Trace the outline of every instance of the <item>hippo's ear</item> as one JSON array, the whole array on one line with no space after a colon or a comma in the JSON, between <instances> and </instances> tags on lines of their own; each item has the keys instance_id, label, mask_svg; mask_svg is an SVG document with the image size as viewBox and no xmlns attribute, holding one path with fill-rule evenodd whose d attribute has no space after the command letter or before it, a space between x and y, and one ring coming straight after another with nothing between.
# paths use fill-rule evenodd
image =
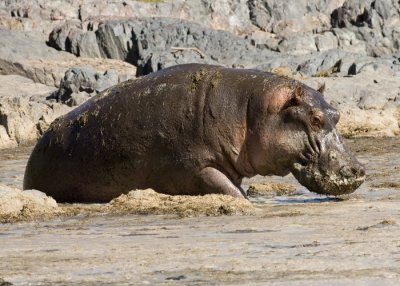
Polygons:
<instances>
[{"instance_id":1,"label":"hippo's ear","mask_svg":"<svg viewBox=\"0 0 400 286\"><path fill-rule=\"evenodd\" d=\"M273 92L268 103L268 113L277 113L289 107L301 105L303 101L304 90L301 86L297 86L294 90L288 87L284 87L277 90Z\"/></svg>"},{"instance_id":2,"label":"hippo's ear","mask_svg":"<svg viewBox=\"0 0 400 286\"><path fill-rule=\"evenodd\" d=\"M324 95L324 94L326 87L325 82L323 83L318 87L317 91L322 95Z\"/></svg>"}]
</instances>

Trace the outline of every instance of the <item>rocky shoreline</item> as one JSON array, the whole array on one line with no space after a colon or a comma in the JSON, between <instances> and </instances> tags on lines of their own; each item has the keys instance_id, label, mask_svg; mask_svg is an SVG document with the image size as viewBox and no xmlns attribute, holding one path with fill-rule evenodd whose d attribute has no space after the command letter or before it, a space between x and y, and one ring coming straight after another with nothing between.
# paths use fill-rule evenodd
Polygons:
<instances>
[{"instance_id":1,"label":"rocky shoreline","mask_svg":"<svg viewBox=\"0 0 400 286\"><path fill-rule=\"evenodd\" d=\"M92 96L111 86L128 79L138 77L172 65L194 62L216 64L239 68L254 68L293 77L314 87L325 84L327 100L341 111L340 131L346 136L395 136L399 134L400 70L400 11L399 2L392 0L345 0L282 1L274 0L246 1L242 0L150 1L89 1L7 0L0 2L0 148L7 148L34 143L56 117L66 113Z\"/></svg>"}]
</instances>

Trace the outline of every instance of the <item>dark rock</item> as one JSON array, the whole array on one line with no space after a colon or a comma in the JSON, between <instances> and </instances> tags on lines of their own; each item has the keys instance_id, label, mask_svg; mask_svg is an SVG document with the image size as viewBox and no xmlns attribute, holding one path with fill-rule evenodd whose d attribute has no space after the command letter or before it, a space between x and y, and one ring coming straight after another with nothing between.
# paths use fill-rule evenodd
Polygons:
<instances>
[{"instance_id":1,"label":"dark rock","mask_svg":"<svg viewBox=\"0 0 400 286\"><path fill-rule=\"evenodd\" d=\"M130 51L130 47L125 43L129 42L131 43L135 40L130 37L138 37L134 34L130 35L133 31L125 30L125 25L119 25L118 22L113 22L113 24L100 25L97 31L95 32L96 36L96 40L100 51L101 56L104 58L110 58L124 60L128 60L128 55ZM95 46L94 42L92 45ZM135 59L132 61L135 62Z\"/></svg>"},{"instance_id":2,"label":"dark rock","mask_svg":"<svg viewBox=\"0 0 400 286\"><path fill-rule=\"evenodd\" d=\"M79 23L75 22L68 22L67 24L60 26L56 27L50 34L48 44L55 49L60 50L67 51L74 54L78 56L87 57L101 57L101 54L98 45L96 41L96 36L94 32L90 31L84 32L80 27Z\"/></svg>"},{"instance_id":3,"label":"dark rock","mask_svg":"<svg viewBox=\"0 0 400 286\"><path fill-rule=\"evenodd\" d=\"M347 19L348 17L346 9L342 8L344 7L340 7L336 9L331 13L331 26L334 28L345 28L348 23Z\"/></svg>"},{"instance_id":4,"label":"dark rock","mask_svg":"<svg viewBox=\"0 0 400 286\"><path fill-rule=\"evenodd\" d=\"M88 68L72 68L67 70L63 79L60 84L60 88L51 95L48 99L55 99L71 107L79 105L92 96L99 93L107 88L116 84L119 82L118 75L116 72L111 70L107 71L103 74L97 73L94 69Z\"/></svg>"},{"instance_id":5,"label":"dark rock","mask_svg":"<svg viewBox=\"0 0 400 286\"><path fill-rule=\"evenodd\" d=\"M367 55L375 57L392 54L399 49L399 43L398 41L400 17L399 2L392 0L346 0L342 6L335 9L331 15L331 24L334 29L335 34L339 40L339 47L351 52L359 53L365 50ZM340 30L347 30L342 34Z\"/></svg>"},{"instance_id":6,"label":"dark rock","mask_svg":"<svg viewBox=\"0 0 400 286\"><path fill-rule=\"evenodd\" d=\"M351 25L358 26L364 26L366 25L370 27L372 26L372 21L371 12L373 0L348 0L343 3L342 7L339 7L333 11L332 10L331 17L331 24L333 28L343 28L353 26Z\"/></svg>"},{"instance_id":7,"label":"dark rock","mask_svg":"<svg viewBox=\"0 0 400 286\"><path fill-rule=\"evenodd\" d=\"M174 64L191 62L218 63L225 66L248 67L275 54L271 51L258 49L252 46L247 40L224 31L209 29L198 24L182 20L155 18L143 18L118 21L109 21L99 25L96 31L91 31L78 33L64 32L55 32L50 36L64 35L68 34L68 38L75 44L76 48L71 50L66 46L67 51L73 52L82 51L84 46L97 47L102 57L123 60L138 66L138 76ZM82 41L87 33L93 33L97 36L89 39L85 42ZM70 25L65 25L64 29L71 30ZM51 39L49 43L56 43L57 39ZM99 55L95 53L90 56ZM183 52L177 53L180 49Z\"/></svg>"},{"instance_id":8,"label":"dark rock","mask_svg":"<svg viewBox=\"0 0 400 286\"><path fill-rule=\"evenodd\" d=\"M340 61L347 53L343 51L339 50L328 50L330 51L313 54L313 56L299 65L298 70L303 74L314 76L329 76L340 71Z\"/></svg>"},{"instance_id":9,"label":"dark rock","mask_svg":"<svg viewBox=\"0 0 400 286\"><path fill-rule=\"evenodd\" d=\"M172 66L179 64L191 63L195 62L196 63L213 64L217 65L221 63L219 63L208 56L203 54L195 49L173 49L172 52L164 52L162 51L151 54L148 58L142 59L138 61L138 66L137 75L139 76L144 75Z\"/></svg>"},{"instance_id":10,"label":"dark rock","mask_svg":"<svg viewBox=\"0 0 400 286\"><path fill-rule=\"evenodd\" d=\"M79 41L79 49L77 49L77 54L82 57L97 58L101 57L101 53L97 43L96 40L96 35L95 33L91 31L86 31L88 32L83 33L80 38Z\"/></svg>"},{"instance_id":11,"label":"dark rock","mask_svg":"<svg viewBox=\"0 0 400 286\"><path fill-rule=\"evenodd\" d=\"M103 73L107 70L112 69L117 72L120 81L134 77L137 69L127 63L106 59L101 60L78 57L63 51L58 51L48 46L44 43L28 34L4 29L0 29L0 74L17 74L31 79L35 82L58 87L66 72L69 68L77 66L88 66L96 70L96 72ZM80 51L87 46L85 41L80 41L84 44L79 47ZM79 39L84 39L84 36Z\"/></svg>"},{"instance_id":12,"label":"dark rock","mask_svg":"<svg viewBox=\"0 0 400 286\"><path fill-rule=\"evenodd\" d=\"M268 6L268 2L253 0L249 0L248 2L250 13L250 19L254 25L265 31L269 31L270 29L271 20L272 16L272 9Z\"/></svg>"},{"instance_id":13,"label":"dark rock","mask_svg":"<svg viewBox=\"0 0 400 286\"><path fill-rule=\"evenodd\" d=\"M68 51L70 48L70 44L68 44L68 37L71 30L75 28L76 29L80 26L79 22L73 21L71 21L66 24L66 28L65 26L59 26L53 29L49 36L49 40L48 44L52 47L58 50Z\"/></svg>"}]
</instances>

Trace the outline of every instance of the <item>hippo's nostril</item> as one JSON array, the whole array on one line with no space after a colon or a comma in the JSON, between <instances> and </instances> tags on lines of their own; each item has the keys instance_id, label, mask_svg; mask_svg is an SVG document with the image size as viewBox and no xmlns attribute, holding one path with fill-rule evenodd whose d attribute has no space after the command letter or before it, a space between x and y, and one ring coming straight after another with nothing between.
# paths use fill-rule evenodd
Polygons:
<instances>
[{"instance_id":1,"label":"hippo's nostril","mask_svg":"<svg viewBox=\"0 0 400 286\"><path fill-rule=\"evenodd\" d=\"M340 173L341 175L349 178L352 177L362 177L365 175L365 171L364 168L360 167L358 168L347 166L345 166L340 169Z\"/></svg>"},{"instance_id":2,"label":"hippo's nostril","mask_svg":"<svg viewBox=\"0 0 400 286\"><path fill-rule=\"evenodd\" d=\"M357 171L356 175L359 177L364 177L365 175L365 169L363 167L359 167L361 168L357 169Z\"/></svg>"},{"instance_id":3,"label":"hippo's nostril","mask_svg":"<svg viewBox=\"0 0 400 286\"><path fill-rule=\"evenodd\" d=\"M358 171L358 169L351 167L350 169L352 174L355 175L357 175Z\"/></svg>"},{"instance_id":4,"label":"hippo's nostril","mask_svg":"<svg viewBox=\"0 0 400 286\"><path fill-rule=\"evenodd\" d=\"M356 175L357 171L355 168L348 166L344 166L340 169L340 173L342 176L349 177L354 177Z\"/></svg>"}]
</instances>

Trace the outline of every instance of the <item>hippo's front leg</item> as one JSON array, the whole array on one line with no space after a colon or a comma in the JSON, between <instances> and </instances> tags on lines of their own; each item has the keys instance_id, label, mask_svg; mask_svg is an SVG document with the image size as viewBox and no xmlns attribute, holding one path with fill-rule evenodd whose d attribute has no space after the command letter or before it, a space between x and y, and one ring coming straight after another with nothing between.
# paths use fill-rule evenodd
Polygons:
<instances>
[{"instance_id":1,"label":"hippo's front leg","mask_svg":"<svg viewBox=\"0 0 400 286\"><path fill-rule=\"evenodd\" d=\"M197 187L201 194L222 194L229 195L234 197L247 198L246 193L239 187L235 186L231 180L224 174L218 170L214 168L210 167L206 167L199 172L197 183Z\"/></svg>"}]
</instances>

